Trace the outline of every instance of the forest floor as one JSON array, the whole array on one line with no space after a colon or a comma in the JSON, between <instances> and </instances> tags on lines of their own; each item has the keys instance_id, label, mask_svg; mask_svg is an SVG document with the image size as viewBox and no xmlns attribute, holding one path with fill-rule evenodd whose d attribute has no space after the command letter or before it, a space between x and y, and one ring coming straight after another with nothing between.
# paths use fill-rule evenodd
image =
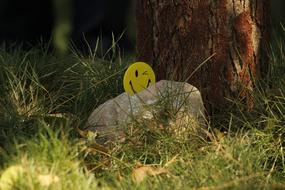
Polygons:
<instances>
[{"instance_id":1,"label":"forest floor","mask_svg":"<svg viewBox=\"0 0 285 190\"><path fill-rule=\"evenodd\" d=\"M5 189L64 189L68 190L111 189L220 189L285 189L285 154L284 150L285 136L285 55L282 45L277 46L271 52L269 83L257 82L254 96L255 100L255 105L252 111L246 112L242 105L236 103L219 118L217 124L208 123L208 138L178 138L168 133L142 133L132 141L114 145L112 149L96 145L92 139L92 134L83 134L84 125L88 117L94 108L105 101L123 92L122 83L122 77L127 65L135 61L133 57L99 59L92 53L88 56L82 56L75 53L67 56L58 56L40 47L30 51L13 50L9 52L0 50L0 172L0 188ZM136 121L133 125L140 125Z\"/></svg>"}]
</instances>

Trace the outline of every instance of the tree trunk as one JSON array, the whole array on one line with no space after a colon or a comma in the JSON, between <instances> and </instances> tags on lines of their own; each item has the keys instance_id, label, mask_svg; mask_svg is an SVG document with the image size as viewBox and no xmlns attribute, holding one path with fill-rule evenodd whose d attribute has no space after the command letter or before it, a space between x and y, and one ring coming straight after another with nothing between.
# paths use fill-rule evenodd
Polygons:
<instances>
[{"instance_id":1,"label":"tree trunk","mask_svg":"<svg viewBox=\"0 0 285 190\"><path fill-rule=\"evenodd\" d=\"M172 1L168 0L137 0L137 43L138 57L140 61L145 61L153 65L158 79L163 79L186 80L200 89L207 109L211 115L212 110L218 106L226 105L226 99L238 98L246 102L249 108L253 103L251 92L254 86L254 81L258 75L266 72L268 61L267 54L265 48L269 38L269 0L176 0ZM207 62L202 65L200 64L209 58Z\"/></svg>"}]
</instances>

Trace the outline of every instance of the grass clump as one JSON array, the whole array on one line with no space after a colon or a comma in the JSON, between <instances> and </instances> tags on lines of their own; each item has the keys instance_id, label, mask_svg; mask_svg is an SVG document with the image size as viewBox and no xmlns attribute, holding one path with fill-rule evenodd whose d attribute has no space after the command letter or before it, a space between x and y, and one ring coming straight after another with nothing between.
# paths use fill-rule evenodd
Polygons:
<instances>
[{"instance_id":1,"label":"grass clump","mask_svg":"<svg viewBox=\"0 0 285 190\"><path fill-rule=\"evenodd\" d=\"M112 57L108 60L98 59L93 53L88 57L76 54L65 56L58 56L39 48L26 52L19 50L11 52L0 50L0 172L3 176L13 166L20 167L22 176L10 184L10 189L281 189L285 189L284 128L285 114L284 77L280 70L284 70L284 52L281 47L274 49L271 58L270 71L267 83L256 83L255 100L255 106L251 112L245 112L243 107L237 103L234 109L227 110L218 123L221 130L213 129L209 123L203 137L194 139L192 130L186 130L181 138L176 137L171 130L159 130L168 125L165 118L159 115L152 120L138 120L126 127L135 128L136 132L130 134L125 142L115 144L110 148L95 144L91 133L84 138L79 135L82 131L88 117L95 107L122 92L122 79L123 71L133 58L126 58L122 59ZM167 97L163 97L158 104L168 104ZM170 116L175 119L175 114L167 112Z\"/></svg>"},{"instance_id":2,"label":"grass clump","mask_svg":"<svg viewBox=\"0 0 285 190\"><path fill-rule=\"evenodd\" d=\"M20 173L21 177L9 184L8 189L75 189L95 189L98 187L99 183L92 174L87 171L82 167L82 163L79 159L80 150L78 145L74 142L70 141L63 133L60 125L57 130L52 131L49 125L43 121L38 123L40 130L32 139L21 143L18 142L14 145L16 149L14 154L8 153L9 161L7 159L4 165L4 174L10 168L14 166L20 167L22 170ZM3 184L3 178L0 182Z\"/></svg>"}]
</instances>

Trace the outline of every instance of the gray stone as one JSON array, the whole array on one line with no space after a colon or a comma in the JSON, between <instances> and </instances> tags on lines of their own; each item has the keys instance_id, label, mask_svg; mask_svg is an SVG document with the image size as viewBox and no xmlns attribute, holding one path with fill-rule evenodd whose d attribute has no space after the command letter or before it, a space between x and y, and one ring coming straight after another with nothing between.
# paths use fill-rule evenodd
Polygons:
<instances>
[{"instance_id":1,"label":"gray stone","mask_svg":"<svg viewBox=\"0 0 285 190\"><path fill-rule=\"evenodd\" d=\"M191 121L192 125L194 120L196 126L201 127L201 124L205 123L204 116L205 109L204 108L200 92L193 86L187 83L162 80L151 86L138 94L131 96L126 93L123 93L115 98L107 101L94 110L88 119L87 124L88 129L97 133L96 139L100 144L109 141L118 142L124 140L126 127L130 124L141 119L150 120L155 119L159 112L163 111L172 114L173 118L169 122L169 126L186 126ZM183 133L184 130L177 130L178 128L173 129L179 134Z\"/></svg>"}]
</instances>

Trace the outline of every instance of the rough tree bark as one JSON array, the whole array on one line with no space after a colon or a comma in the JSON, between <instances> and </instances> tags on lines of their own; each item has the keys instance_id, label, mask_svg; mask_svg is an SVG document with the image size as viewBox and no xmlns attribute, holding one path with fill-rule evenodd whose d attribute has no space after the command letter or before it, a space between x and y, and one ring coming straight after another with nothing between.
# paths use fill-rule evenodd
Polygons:
<instances>
[{"instance_id":1,"label":"rough tree bark","mask_svg":"<svg viewBox=\"0 0 285 190\"><path fill-rule=\"evenodd\" d=\"M158 79L172 78L176 80L186 80L200 89L207 109L211 113L214 107L225 105L227 98L238 98L246 102L249 108L253 104L251 96L251 92L254 86L254 81L258 75L266 72L268 61L266 50L266 45L269 39L269 0L159 0L137 0L137 47L139 60L148 62L154 66ZM191 75L208 57L212 58L200 68L193 76Z\"/></svg>"}]
</instances>

